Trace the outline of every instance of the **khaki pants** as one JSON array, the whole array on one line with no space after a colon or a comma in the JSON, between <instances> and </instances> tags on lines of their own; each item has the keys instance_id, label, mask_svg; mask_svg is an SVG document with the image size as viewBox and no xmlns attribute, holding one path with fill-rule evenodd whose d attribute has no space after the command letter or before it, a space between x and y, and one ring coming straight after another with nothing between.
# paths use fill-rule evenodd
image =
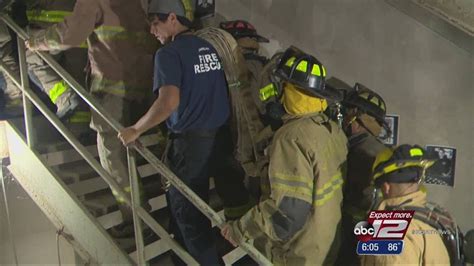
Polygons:
<instances>
[{"instance_id":1,"label":"khaki pants","mask_svg":"<svg viewBox=\"0 0 474 266\"><path fill-rule=\"evenodd\" d=\"M12 54L13 52L12 45L12 41L17 41L12 39L9 32L7 27L3 21L0 21L0 57L4 65L14 72L19 74L18 65L15 59ZM14 84L7 74L3 74L6 84L5 88L3 88L3 92L5 95L7 100L13 100L20 99L22 94L20 89Z\"/></svg>"},{"instance_id":2,"label":"khaki pants","mask_svg":"<svg viewBox=\"0 0 474 266\"><path fill-rule=\"evenodd\" d=\"M117 137L117 132L112 128L96 113L92 112L91 126L97 133L97 146L101 164L108 173L114 178L121 188L127 192L130 192L130 184L128 174L127 158L126 149ZM105 110L114 119L124 126L129 126L134 123L148 110L149 106L146 102L132 101L110 94L101 94L96 96L97 101ZM133 218L131 209L126 206L122 198L116 196L119 207L123 217L124 222L131 222ZM141 198L143 199L143 192Z\"/></svg>"}]
</instances>

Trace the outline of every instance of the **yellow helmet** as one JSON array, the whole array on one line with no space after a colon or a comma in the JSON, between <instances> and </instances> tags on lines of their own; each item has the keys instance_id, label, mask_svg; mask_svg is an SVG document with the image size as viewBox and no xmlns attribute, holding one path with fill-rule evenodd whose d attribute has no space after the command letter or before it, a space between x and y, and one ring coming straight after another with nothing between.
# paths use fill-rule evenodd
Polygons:
<instances>
[{"instance_id":1,"label":"yellow helmet","mask_svg":"<svg viewBox=\"0 0 474 266\"><path fill-rule=\"evenodd\" d=\"M419 182L424 176L426 170L434 164L435 160L428 159L423 148L417 145L411 145L405 144L399 146L393 150L388 148L377 155L373 165L373 181L376 186L380 186L383 182L398 183L402 183Z\"/></svg>"}]
</instances>

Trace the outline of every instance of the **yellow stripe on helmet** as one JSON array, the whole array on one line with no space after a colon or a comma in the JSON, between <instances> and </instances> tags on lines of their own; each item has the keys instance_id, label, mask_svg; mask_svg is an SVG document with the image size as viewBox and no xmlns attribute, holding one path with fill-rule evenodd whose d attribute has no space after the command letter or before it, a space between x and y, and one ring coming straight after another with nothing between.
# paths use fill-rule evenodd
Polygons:
<instances>
[{"instance_id":1,"label":"yellow stripe on helmet","mask_svg":"<svg viewBox=\"0 0 474 266\"><path fill-rule=\"evenodd\" d=\"M326 76L326 72L325 68L316 64L314 64L312 69L311 72L312 75L325 77ZM302 61L300 61L296 67L296 71L297 70L301 72L307 72L308 68L308 62L304 60ZM287 66L292 68L295 63L296 57L290 57L285 64ZM321 69L322 67L322 71Z\"/></svg>"}]
</instances>

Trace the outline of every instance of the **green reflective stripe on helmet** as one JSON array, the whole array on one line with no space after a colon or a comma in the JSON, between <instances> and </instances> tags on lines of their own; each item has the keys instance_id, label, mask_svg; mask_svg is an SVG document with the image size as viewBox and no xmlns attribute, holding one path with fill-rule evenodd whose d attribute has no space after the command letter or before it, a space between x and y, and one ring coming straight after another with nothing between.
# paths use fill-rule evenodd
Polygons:
<instances>
[{"instance_id":1,"label":"green reflective stripe on helmet","mask_svg":"<svg viewBox=\"0 0 474 266\"><path fill-rule=\"evenodd\" d=\"M342 175L343 174L339 173L335 175L329 180L329 181L324 184L321 188L317 189L314 203L317 207L323 205L328 201L333 198L336 192L341 189L342 186L344 182L343 181Z\"/></svg>"},{"instance_id":2,"label":"green reflective stripe on helmet","mask_svg":"<svg viewBox=\"0 0 474 266\"><path fill-rule=\"evenodd\" d=\"M319 66L317 65L313 65L313 68L311 74L318 76L325 76L320 72L322 72Z\"/></svg>"},{"instance_id":3,"label":"green reflective stripe on helmet","mask_svg":"<svg viewBox=\"0 0 474 266\"><path fill-rule=\"evenodd\" d=\"M395 171L401 169L409 167L418 167L423 169L427 169L428 168L434 164L434 161L430 160L422 160L418 161L413 161L399 162L395 162L386 166L378 172L374 173L373 178L374 180L384 175Z\"/></svg>"},{"instance_id":4,"label":"green reflective stripe on helmet","mask_svg":"<svg viewBox=\"0 0 474 266\"><path fill-rule=\"evenodd\" d=\"M54 104L56 103L58 98L65 92L67 91L68 87L68 85L63 81L59 81L61 82L57 82L49 92L49 97Z\"/></svg>"},{"instance_id":5,"label":"green reflective stripe on helmet","mask_svg":"<svg viewBox=\"0 0 474 266\"><path fill-rule=\"evenodd\" d=\"M295 60L296 60L296 57L290 57L292 58L288 59L285 65L289 67L293 67L291 66L293 65Z\"/></svg>"},{"instance_id":6,"label":"green reflective stripe on helmet","mask_svg":"<svg viewBox=\"0 0 474 266\"><path fill-rule=\"evenodd\" d=\"M87 111L77 111L73 113L73 115L69 118L69 122L72 123L89 123L91 119L91 113Z\"/></svg>"},{"instance_id":7,"label":"green reflective stripe on helmet","mask_svg":"<svg viewBox=\"0 0 474 266\"><path fill-rule=\"evenodd\" d=\"M325 77L326 75L326 71L324 67L314 64L311 73L313 75ZM296 65L296 70L300 71L301 72L307 72L308 68L308 62L303 60L304 61L299 62L297 66ZM296 58L297 57L290 57L292 58L288 59L285 65L289 67L292 67L295 62ZM321 70L322 67L322 72Z\"/></svg>"},{"instance_id":8,"label":"green reflective stripe on helmet","mask_svg":"<svg viewBox=\"0 0 474 266\"><path fill-rule=\"evenodd\" d=\"M271 83L266 86L260 89L259 93L259 97L261 101L265 101L274 96L278 96L278 92L274 84L272 83Z\"/></svg>"},{"instance_id":9,"label":"green reflective stripe on helmet","mask_svg":"<svg viewBox=\"0 0 474 266\"><path fill-rule=\"evenodd\" d=\"M42 10L28 10L27 13L28 20L31 22L38 22L57 23L62 22L66 16L71 14L73 13L68 11Z\"/></svg>"},{"instance_id":10,"label":"green reflective stripe on helmet","mask_svg":"<svg viewBox=\"0 0 474 266\"><path fill-rule=\"evenodd\" d=\"M417 156L423 156L423 151L421 149L417 148L414 148L410 150L410 154L412 157Z\"/></svg>"}]
</instances>

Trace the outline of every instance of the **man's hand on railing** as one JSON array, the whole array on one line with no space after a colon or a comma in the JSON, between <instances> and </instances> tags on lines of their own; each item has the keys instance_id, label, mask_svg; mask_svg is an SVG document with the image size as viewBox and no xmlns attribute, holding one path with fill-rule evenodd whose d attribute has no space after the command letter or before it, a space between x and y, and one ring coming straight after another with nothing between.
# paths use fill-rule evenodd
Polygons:
<instances>
[{"instance_id":1,"label":"man's hand on railing","mask_svg":"<svg viewBox=\"0 0 474 266\"><path fill-rule=\"evenodd\" d=\"M120 131L117 136L125 146L126 146L132 143L139 138L140 134L139 130L138 132L134 127L128 127L121 130Z\"/></svg>"},{"instance_id":2,"label":"man's hand on railing","mask_svg":"<svg viewBox=\"0 0 474 266\"><path fill-rule=\"evenodd\" d=\"M222 227L221 231L221 235L235 247L237 247L239 243L237 241L235 238L235 236L233 233L232 225L228 223L227 223Z\"/></svg>"},{"instance_id":3,"label":"man's hand on railing","mask_svg":"<svg viewBox=\"0 0 474 266\"><path fill-rule=\"evenodd\" d=\"M32 45L30 40L25 40L25 45L26 49L32 50L36 50L32 48Z\"/></svg>"}]
</instances>

